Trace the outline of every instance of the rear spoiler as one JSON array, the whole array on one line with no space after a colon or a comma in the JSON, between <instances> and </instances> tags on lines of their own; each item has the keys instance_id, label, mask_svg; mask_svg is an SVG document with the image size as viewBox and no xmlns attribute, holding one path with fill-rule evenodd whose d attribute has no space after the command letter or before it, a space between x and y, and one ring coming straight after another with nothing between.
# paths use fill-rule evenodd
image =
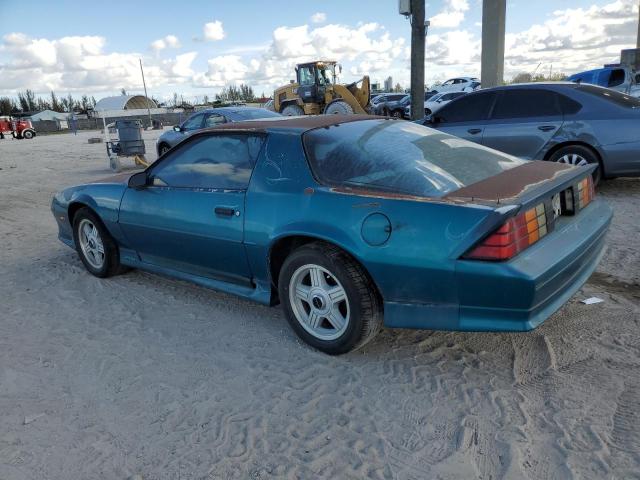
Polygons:
<instances>
[{"instance_id":1,"label":"rear spoiler","mask_svg":"<svg viewBox=\"0 0 640 480\"><path fill-rule=\"evenodd\" d=\"M538 197L542 191L547 192L565 184L570 184L573 179L593 172L597 166L576 167L566 164L544 161L530 161L520 166L504 171L499 174L448 193L443 199L459 202L506 205L523 204Z\"/></svg>"}]
</instances>

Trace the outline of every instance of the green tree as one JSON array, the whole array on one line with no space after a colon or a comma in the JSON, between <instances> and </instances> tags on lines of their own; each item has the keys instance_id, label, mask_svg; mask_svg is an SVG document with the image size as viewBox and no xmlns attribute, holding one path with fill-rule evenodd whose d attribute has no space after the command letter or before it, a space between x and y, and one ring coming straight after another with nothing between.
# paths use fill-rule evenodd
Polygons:
<instances>
[{"instance_id":1,"label":"green tree","mask_svg":"<svg viewBox=\"0 0 640 480\"><path fill-rule=\"evenodd\" d=\"M0 115L4 115L7 116L13 114L11 113L17 109L17 107L15 103L14 100L9 97L0 97Z\"/></svg>"},{"instance_id":2,"label":"green tree","mask_svg":"<svg viewBox=\"0 0 640 480\"><path fill-rule=\"evenodd\" d=\"M58 98L53 90L51 92L51 109L57 112L62 112L62 106Z\"/></svg>"}]
</instances>

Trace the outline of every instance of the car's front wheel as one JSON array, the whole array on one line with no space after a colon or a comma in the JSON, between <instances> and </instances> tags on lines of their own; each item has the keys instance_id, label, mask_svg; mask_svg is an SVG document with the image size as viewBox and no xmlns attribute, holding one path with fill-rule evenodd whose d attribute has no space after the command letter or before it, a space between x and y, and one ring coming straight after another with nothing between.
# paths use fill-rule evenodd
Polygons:
<instances>
[{"instance_id":1,"label":"car's front wheel","mask_svg":"<svg viewBox=\"0 0 640 480\"><path fill-rule=\"evenodd\" d=\"M123 270L120 264L119 257L119 251L117 245L96 214L88 208L84 207L78 210L74 216L73 221L73 232L76 249L84 265L89 272L94 275L102 278L111 276L121 272Z\"/></svg>"},{"instance_id":2,"label":"car's front wheel","mask_svg":"<svg viewBox=\"0 0 640 480\"><path fill-rule=\"evenodd\" d=\"M362 267L349 256L338 248L322 243L311 243L297 249L287 257L280 272L278 285L280 299L288 321L298 336L308 344L326 353L333 355L345 353L361 347L373 338L382 327L382 305L375 287Z\"/></svg>"},{"instance_id":3,"label":"car's front wheel","mask_svg":"<svg viewBox=\"0 0 640 480\"><path fill-rule=\"evenodd\" d=\"M571 145L561 148L552 155L549 159L551 161L568 164L576 166L582 166L594 164L599 166L592 173L594 185L597 185L600 181L602 177L602 169L598 158L592 150L582 145Z\"/></svg>"}]
</instances>

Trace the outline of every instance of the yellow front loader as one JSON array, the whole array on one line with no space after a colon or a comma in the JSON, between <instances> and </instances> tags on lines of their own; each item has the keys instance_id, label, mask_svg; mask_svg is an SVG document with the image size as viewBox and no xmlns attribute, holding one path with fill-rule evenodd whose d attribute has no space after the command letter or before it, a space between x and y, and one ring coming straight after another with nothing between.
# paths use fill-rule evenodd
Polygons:
<instances>
[{"instance_id":1,"label":"yellow front loader","mask_svg":"<svg viewBox=\"0 0 640 480\"><path fill-rule=\"evenodd\" d=\"M370 97L370 81L368 76L364 76L361 80L350 84L340 84L336 82L336 62L328 61L316 61L297 65L296 70L297 83L293 83L279 88L274 92L273 107L275 111L289 116L302 115L333 114L367 114Z\"/></svg>"}]
</instances>

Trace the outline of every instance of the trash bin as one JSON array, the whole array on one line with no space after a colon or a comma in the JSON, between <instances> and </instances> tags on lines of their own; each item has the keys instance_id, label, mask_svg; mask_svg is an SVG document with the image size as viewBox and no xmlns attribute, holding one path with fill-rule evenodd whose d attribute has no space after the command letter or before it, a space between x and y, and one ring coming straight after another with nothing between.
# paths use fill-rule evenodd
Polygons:
<instances>
[{"instance_id":1,"label":"trash bin","mask_svg":"<svg viewBox=\"0 0 640 480\"><path fill-rule=\"evenodd\" d=\"M118 143L119 145L117 154L125 156L142 155L146 154L145 145L141 132L142 125L139 120L116 120L116 128L118 132Z\"/></svg>"}]
</instances>

